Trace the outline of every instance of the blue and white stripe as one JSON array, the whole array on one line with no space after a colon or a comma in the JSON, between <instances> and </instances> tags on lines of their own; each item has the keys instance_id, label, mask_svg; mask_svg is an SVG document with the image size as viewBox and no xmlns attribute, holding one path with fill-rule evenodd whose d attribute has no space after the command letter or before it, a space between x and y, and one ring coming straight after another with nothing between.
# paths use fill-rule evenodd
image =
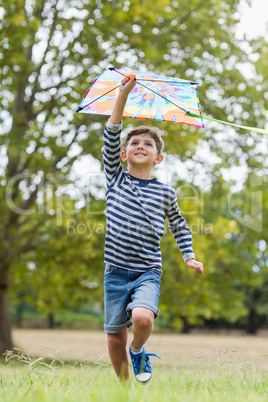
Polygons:
<instances>
[{"instance_id":1,"label":"blue and white stripe","mask_svg":"<svg viewBox=\"0 0 268 402\"><path fill-rule=\"evenodd\" d=\"M191 232L181 214L178 206L176 194L174 189L156 179L145 180L136 178L124 171L120 161L120 138L122 123L114 126L109 120L104 131L104 137L103 160L107 186L106 199L107 208L106 213L105 263L112 264L120 268L143 272L149 269L162 269L162 260L160 246L160 242L164 233L164 223L167 216L169 223L169 228L182 252L184 261L194 257Z\"/></svg>"}]
</instances>

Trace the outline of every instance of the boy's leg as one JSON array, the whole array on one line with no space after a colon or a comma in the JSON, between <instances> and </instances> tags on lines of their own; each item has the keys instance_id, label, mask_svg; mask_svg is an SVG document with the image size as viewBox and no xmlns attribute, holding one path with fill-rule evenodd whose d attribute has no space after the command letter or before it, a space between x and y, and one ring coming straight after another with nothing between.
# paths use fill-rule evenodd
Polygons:
<instances>
[{"instance_id":1,"label":"boy's leg","mask_svg":"<svg viewBox=\"0 0 268 402\"><path fill-rule=\"evenodd\" d=\"M133 338L132 345L134 349L140 350L146 342L152 332L154 324L154 319L155 317L154 312L146 308L140 307L136 307L132 309L133 332Z\"/></svg>"},{"instance_id":2,"label":"boy's leg","mask_svg":"<svg viewBox=\"0 0 268 402\"><path fill-rule=\"evenodd\" d=\"M152 353L148 353L145 347L145 344L152 332L154 324L154 320L158 314L158 304L161 273L151 270L138 276L133 285L132 300L127 309L129 316L131 316L133 323L133 339L129 351L135 376L138 381L144 384L150 381L152 377L152 367L150 361L150 356L158 356Z\"/></svg>"},{"instance_id":3,"label":"boy's leg","mask_svg":"<svg viewBox=\"0 0 268 402\"><path fill-rule=\"evenodd\" d=\"M122 381L130 381L129 377L128 358L126 348L128 333L128 328L132 322L126 311L126 308L130 300L131 300L127 290L128 278L128 271L120 269L107 263L105 268L104 285L104 296L105 318L104 330L107 334L107 339L109 355L116 374Z\"/></svg>"},{"instance_id":4,"label":"boy's leg","mask_svg":"<svg viewBox=\"0 0 268 402\"><path fill-rule=\"evenodd\" d=\"M136 280L133 285L132 301L128 306L128 313L131 317L133 322L133 338L132 347L139 350L143 347L152 332L154 324L154 320L158 314L158 302L160 293L161 273L150 269L149 271L141 274Z\"/></svg>"},{"instance_id":5,"label":"boy's leg","mask_svg":"<svg viewBox=\"0 0 268 402\"><path fill-rule=\"evenodd\" d=\"M151 334L153 327L155 313L149 309L141 307L134 307L132 311L133 329L133 340L130 346L130 350L129 351L131 358L135 376L138 381L145 384L151 380L152 376L152 368L149 356L154 356L158 357L157 355L150 353L148 354L146 349L144 345L147 340Z\"/></svg>"},{"instance_id":6,"label":"boy's leg","mask_svg":"<svg viewBox=\"0 0 268 402\"><path fill-rule=\"evenodd\" d=\"M107 339L109 355L114 369L117 375L120 380L130 382L129 370L128 363L128 357L126 349L127 340L128 336L128 328L127 328L118 333L111 334L107 334Z\"/></svg>"}]
</instances>

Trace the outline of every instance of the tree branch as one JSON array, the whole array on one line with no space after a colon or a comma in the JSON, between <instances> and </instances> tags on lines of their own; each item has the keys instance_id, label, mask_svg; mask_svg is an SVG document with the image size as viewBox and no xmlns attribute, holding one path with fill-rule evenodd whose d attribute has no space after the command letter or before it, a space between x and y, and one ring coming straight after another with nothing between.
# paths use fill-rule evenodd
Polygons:
<instances>
[{"instance_id":1,"label":"tree branch","mask_svg":"<svg viewBox=\"0 0 268 402\"><path fill-rule=\"evenodd\" d=\"M35 94L38 92L39 80L40 73L43 66L45 62L46 57L50 48L51 48L50 43L54 34L57 22L57 20L59 12L56 8L57 4L58 4L58 0L54 0L54 5L52 2L51 9L54 7L54 12L52 24L50 28L50 30L46 48L42 59L39 65L35 71L36 75L35 82L33 87L31 96L29 102L31 104L33 103Z\"/></svg>"}]
</instances>

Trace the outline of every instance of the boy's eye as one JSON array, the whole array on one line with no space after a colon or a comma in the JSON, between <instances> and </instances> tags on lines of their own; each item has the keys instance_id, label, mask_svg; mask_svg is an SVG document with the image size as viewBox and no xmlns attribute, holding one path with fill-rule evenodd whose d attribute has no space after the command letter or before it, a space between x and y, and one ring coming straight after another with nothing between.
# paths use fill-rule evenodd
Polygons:
<instances>
[{"instance_id":1,"label":"boy's eye","mask_svg":"<svg viewBox=\"0 0 268 402\"><path fill-rule=\"evenodd\" d=\"M131 145L135 145L139 143L137 141L133 141L131 144ZM152 146L152 143L146 143L146 145L151 146Z\"/></svg>"}]
</instances>

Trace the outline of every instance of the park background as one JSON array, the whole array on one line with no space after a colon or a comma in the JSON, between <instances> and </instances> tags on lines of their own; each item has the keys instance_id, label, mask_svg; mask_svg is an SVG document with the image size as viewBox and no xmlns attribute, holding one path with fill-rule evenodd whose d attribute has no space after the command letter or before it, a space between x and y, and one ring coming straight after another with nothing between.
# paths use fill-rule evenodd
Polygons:
<instances>
[{"instance_id":1,"label":"park background","mask_svg":"<svg viewBox=\"0 0 268 402\"><path fill-rule=\"evenodd\" d=\"M0 3L0 70L1 74L0 183L1 202L0 231L0 354L19 343L19 337L12 338L12 328L91 329L103 329L103 258L105 227L105 185L101 160L102 134L107 117L94 115L77 115L75 111L93 80L108 66L120 66L197 81L202 113L211 117L252 127L267 128L268 80L268 50L264 16L268 6L264 0L258 2L255 15L249 11L246 26L240 26L249 1L195 0L181 2L166 0L110 0L12 0ZM204 129L161 122L151 122L162 130L165 143L165 163L154 171L155 176L176 188L180 208L192 231L196 258L204 263L205 270L203 276L198 276L184 264L178 247L167 228L162 242L163 268L160 303L160 315L156 322L156 332L188 333L213 331L226 333L234 331L250 334L265 334L268 327L268 264L267 241L268 234L267 135L205 121ZM123 136L131 128L143 122L125 119Z\"/></svg>"}]
</instances>

